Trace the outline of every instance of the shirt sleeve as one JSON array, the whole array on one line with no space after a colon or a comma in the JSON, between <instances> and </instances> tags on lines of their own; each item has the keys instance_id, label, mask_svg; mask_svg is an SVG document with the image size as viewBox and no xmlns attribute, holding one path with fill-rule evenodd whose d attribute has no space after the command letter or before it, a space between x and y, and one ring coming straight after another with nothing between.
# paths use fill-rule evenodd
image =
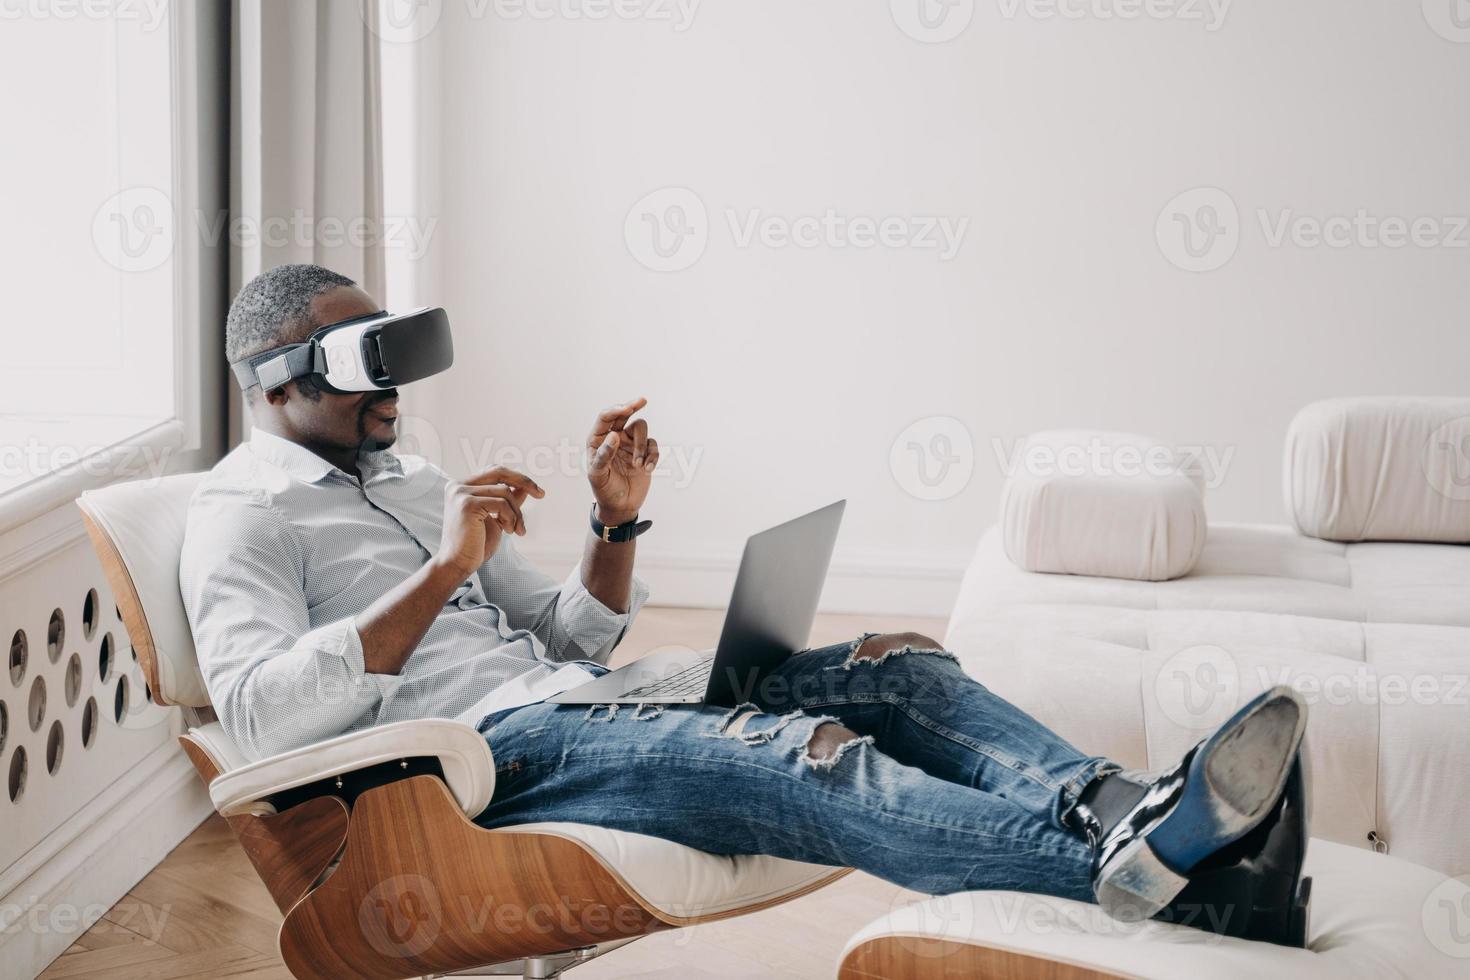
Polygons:
<instances>
[{"instance_id":1,"label":"shirt sleeve","mask_svg":"<svg viewBox=\"0 0 1470 980\"><path fill-rule=\"evenodd\" d=\"M365 673L362 643L352 617L311 628L304 588L304 557L299 543L283 517L265 503L247 495L205 490L191 505L180 569L180 588L194 637L201 671L221 725L247 756L256 760L330 738L371 720L383 696L373 676Z\"/></svg>"},{"instance_id":2,"label":"shirt sleeve","mask_svg":"<svg viewBox=\"0 0 1470 980\"><path fill-rule=\"evenodd\" d=\"M479 569L478 578L487 598L505 613L512 628L525 629L541 640L551 661L586 660L605 664L648 597L648 586L634 574L630 584L629 610L625 613L613 612L587 590L580 576L580 561L561 584L538 569L520 554L508 536L503 538L496 554Z\"/></svg>"}]
</instances>

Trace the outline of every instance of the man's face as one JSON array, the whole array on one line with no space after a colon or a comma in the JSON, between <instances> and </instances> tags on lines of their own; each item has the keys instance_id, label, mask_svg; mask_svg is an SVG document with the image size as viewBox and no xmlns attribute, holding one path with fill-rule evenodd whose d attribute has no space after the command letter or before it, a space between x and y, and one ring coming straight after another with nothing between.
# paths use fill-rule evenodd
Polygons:
<instances>
[{"instance_id":1,"label":"man's face","mask_svg":"<svg viewBox=\"0 0 1470 980\"><path fill-rule=\"evenodd\" d=\"M299 384L289 386L284 397L272 395L270 401L280 409L293 429L303 437L320 445L346 451L382 449L392 445L397 436L398 397L396 389L346 394L323 391L304 391ZM358 287L337 287L317 296L312 305L314 324L325 325L380 311L380 306Z\"/></svg>"}]
</instances>

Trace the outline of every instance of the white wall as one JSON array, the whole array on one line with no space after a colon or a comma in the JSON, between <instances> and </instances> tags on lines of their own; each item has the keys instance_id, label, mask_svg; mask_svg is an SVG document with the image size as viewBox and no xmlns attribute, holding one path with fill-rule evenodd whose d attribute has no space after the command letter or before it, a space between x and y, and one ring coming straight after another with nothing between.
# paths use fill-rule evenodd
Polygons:
<instances>
[{"instance_id":1,"label":"white wall","mask_svg":"<svg viewBox=\"0 0 1470 980\"><path fill-rule=\"evenodd\" d=\"M453 373L412 393L406 408L430 419L445 465L464 473L466 453L576 441L604 403L642 393L666 458L699 459L688 485L665 473L645 513L658 523L639 551L660 600L720 604L744 534L841 495L851 498L828 607L942 613L970 548L995 513L1002 474L991 443L1057 424L1132 429L1234 455L1224 481L1208 498L1212 520L1281 520L1279 452L1286 423L1305 402L1342 393L1462 393L1470 346L1463 313L1470 304L1470 233L1452 219L1470 214L1464 95L1470 87L1470 45L1436 34L1428 19L1448 24L1449 3L1239 3L1214 10L1192 0L1179 18L1103 19L1109 0L1072 0L1073 16L1040 17L1037 3L979 2L966 29L946 44L919 43L897 26L908 0L705 0L687 30L650 18L590 20L561 0L535 0L549 20L526 17L524 4L445 0L427 41L443 95L437 185L443 209L431 256L440 301L453 315L461 359ZM828 209L850 216L968 220L961 248L949 262L927 249L738 246L726 215L819 216ZM651 272L625 242L625 221L640 198L663 187L691 188L708 211L705 252L685 271ZM973 443L973 477L950 499L927 502L904 490L889 463L899 432L928 416L958 417ZM1272 246L1262 226L1292 216L1438 217L1459 247ZM1214 271L1185 272L1170 200L1201 185L1222 189L1239 214L1203 261ZM579 474L544 476L549 491L526 549L565 562L578 550L588 496Z\"/></svg>"}]
</instances>

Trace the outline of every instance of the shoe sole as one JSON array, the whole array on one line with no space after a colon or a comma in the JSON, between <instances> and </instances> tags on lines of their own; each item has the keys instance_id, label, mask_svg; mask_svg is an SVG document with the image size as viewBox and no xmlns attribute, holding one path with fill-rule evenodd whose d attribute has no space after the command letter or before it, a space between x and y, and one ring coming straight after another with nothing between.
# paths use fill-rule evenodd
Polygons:
<instances>
[{"instance_id":1,"label":"shoe sole","mask_svg":"<svg viewBox=\"0 0 1470 980\"><path fill-rule=\"evenodd\" d=\"M1189 883L1188 872L1202 861L1250 832L1269 814L1281 797L1304 732L1307 714L1305 702L1291 687L1275 687L1208 741L1190 767L1183 796L1177 805L1118 853L1096 883L1096 900L1111 917L1125 921L1140 921L1156 915Z\"/></svg>"}]
</instances>

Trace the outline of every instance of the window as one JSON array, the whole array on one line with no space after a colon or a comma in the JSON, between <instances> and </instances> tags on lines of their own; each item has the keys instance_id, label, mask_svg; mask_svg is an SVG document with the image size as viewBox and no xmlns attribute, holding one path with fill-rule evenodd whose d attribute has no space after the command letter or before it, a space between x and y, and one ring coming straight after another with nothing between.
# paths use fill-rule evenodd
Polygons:
<instances>
[{"instance_id":1,"label":"window","mask_svg":"<svg viewBox=\"0 0 1470 980\"><path fill-rule=\"evenodd\" d=\"M7 150L0 157L0 210L5 228L0 243L0 503L8 492L144 434L179 415L174 237L186 225L174 211L172 50L168 4L18 4L0 8L0 79L8 95L0 101L0 132L6 133Z\"/></svg>"}]
</instances>

